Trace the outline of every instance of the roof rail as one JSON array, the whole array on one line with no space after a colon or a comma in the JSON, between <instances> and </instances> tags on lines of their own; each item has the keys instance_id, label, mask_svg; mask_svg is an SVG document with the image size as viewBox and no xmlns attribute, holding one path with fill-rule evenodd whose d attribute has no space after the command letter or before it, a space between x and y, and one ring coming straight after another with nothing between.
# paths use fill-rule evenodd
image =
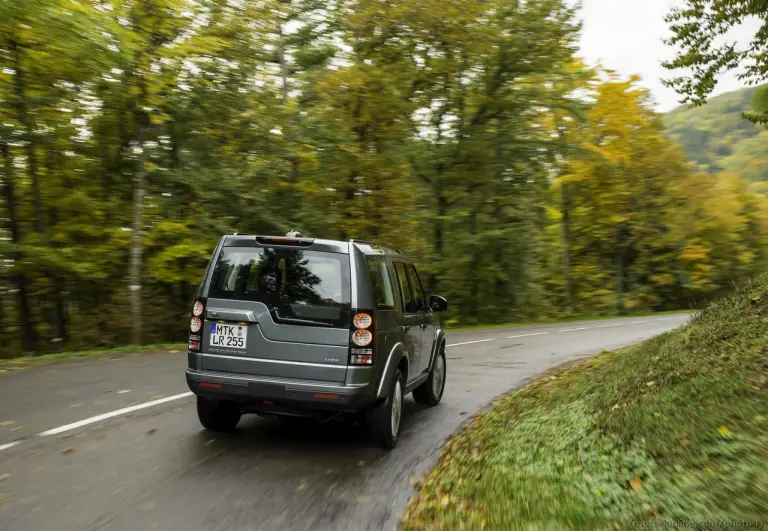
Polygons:
<instances>
[{"instance_id":1,"label":"roof rail","mask_svg":"<svg viewBox=\"0 0 768 531\"><path fill-rule=\"evenodd\" d=\"M354 243L360 243L382 247L394 251L402 256L404 254L401 250L395 247L388 245L361 239L351 239L350 241Z\"/></svg>"}]
</instances>

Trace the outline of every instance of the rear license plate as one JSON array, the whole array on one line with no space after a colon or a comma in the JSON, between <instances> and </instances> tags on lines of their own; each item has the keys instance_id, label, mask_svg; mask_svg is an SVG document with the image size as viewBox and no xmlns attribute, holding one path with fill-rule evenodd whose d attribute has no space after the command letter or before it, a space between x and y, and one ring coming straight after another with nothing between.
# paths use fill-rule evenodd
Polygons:
<instances>
[{"instance_id":1,"label":"rear license plate","mask_svg":"<svg viewBox=\"0 0 768 531\"><path fill-rule=\"evenodd\" d=\"M210 330L210 346L215 347L241 349L245 349L247 344L247 324L212 322Z\"/></svg>"}]
</instances>

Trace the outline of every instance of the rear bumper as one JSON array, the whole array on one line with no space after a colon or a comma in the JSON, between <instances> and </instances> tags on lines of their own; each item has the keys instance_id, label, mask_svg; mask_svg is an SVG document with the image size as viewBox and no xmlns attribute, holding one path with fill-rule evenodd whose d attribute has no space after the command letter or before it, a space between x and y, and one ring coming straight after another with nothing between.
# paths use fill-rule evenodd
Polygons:
<instances>
[{"instance_id":1,"label":"rear bumper","mask_svg":"<svg viewBox=\"0 0 768 531\"><path fill-rule=\"evenodd\" d=\"M376 388L369 383L347 385L330 382L300 380L227 373L192 369L188 368L186 372L186 380L191 391L196 395L212 399L238 402L247 410L281 413L299 413L303 411L343 411L355 412L369 408L376 402Z\"/></svg>"}]
</instances>

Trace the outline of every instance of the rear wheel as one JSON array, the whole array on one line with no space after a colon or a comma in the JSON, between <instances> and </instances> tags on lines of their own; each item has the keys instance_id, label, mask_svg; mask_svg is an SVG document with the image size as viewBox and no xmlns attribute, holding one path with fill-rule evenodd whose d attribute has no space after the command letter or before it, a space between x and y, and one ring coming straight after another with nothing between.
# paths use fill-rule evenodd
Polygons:
<instances>
[{"instance_id":1,"label":"rear wheel","mask_svg":"<svg viewBox=\"0 0 768 531\"><path fill-rule=\"evenodd\" d=\"M426 381L412 392L414 399L417 403L432 406L436 406L441 400L444 389L446 377L446 363L444 350L444 346L441 346L432 369Z\"/></svg>"},{"instance_id":2,"label":"rear wheel","mask_svg":"<svg viewBox=\"0 0 768 531\"><path fill-rule=\"evenodd\" d=\"M210 431L227 432L234 430L241 418L241 410L239 405L233 402L219 401L197 396L197 407L198 417L203 427Z\"/></svg>"},{"instance_id":3,"label":"rear wheel","mask_svg":"<svg viewBox=\"0 0 768 531\"><path fill-rule=\"evenodd\" d=\"M389 393L385 401L378 405L375 409L370 412L368 421L369 427L374 438L377 442L386 448L394 448L398 441L400 432L404 397L404 379L400 370L397 370L395 378Z\"/></svg>"}]
</instances>

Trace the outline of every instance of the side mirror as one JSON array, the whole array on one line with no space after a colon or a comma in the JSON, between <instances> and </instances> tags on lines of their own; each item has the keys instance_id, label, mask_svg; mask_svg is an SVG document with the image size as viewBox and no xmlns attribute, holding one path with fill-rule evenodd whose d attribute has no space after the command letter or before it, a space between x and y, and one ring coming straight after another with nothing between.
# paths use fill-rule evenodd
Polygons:
<instances>
[{"instance_id":1,"label":"side mirror","mask_svg":"<svg viewBox=\"0 0 768 531\"><path fill-rule=\"evenodd\" d=\"M446 311L448 307L448 303L446 299L440 296L432 295L430 298L430 308L435 312L442 312Z\"/></svg>"}]
</instances>

